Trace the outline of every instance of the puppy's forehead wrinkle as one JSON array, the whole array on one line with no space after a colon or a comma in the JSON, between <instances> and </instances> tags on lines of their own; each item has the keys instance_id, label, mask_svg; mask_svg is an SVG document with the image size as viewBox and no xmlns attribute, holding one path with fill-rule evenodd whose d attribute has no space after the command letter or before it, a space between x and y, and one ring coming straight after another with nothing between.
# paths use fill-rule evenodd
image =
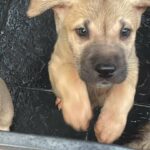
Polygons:
<instances>
[{"instance_id":1,"label":"puppy's forehead wrinkle","mask_svg":"<svg viewBox=\"0 0 150 150\"><path fill-rule=\"evenodd\" d=\"M128 16L132 17L134 15L131 15L133 12L132 8L127 0L117 0L112 2L111 0L82 0L74 7L76 8L72 11L75 11L77 16L79 16L75 18L81 18L84 20L88 20L94 24L98 32L100 32L100 34L105 36L113 26L118 22L119 22L119 18L129 19L128 18ZM124 13L125 11L126 13L126 14ZM77 19L76 20L77 22Z\"/></svg>"}]
</instances>

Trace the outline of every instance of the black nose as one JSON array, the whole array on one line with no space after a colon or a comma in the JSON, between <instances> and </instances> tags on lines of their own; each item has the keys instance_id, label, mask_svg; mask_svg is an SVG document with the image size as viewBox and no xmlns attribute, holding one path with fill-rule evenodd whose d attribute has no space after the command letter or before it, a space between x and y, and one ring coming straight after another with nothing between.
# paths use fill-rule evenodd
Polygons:
<instances>
[{"instance_id":1,"label":"black nose","mask_svg":"<svg viewBox=\"0 0 150 150\"><path fill-rule=\"evenodd\" d=\"M109 78L113 76L113 74L116 70L116 66L112 64L100 64L96 65L95 69L99 74L100 77L105 78Z\"/></svg>"}]
</instances>

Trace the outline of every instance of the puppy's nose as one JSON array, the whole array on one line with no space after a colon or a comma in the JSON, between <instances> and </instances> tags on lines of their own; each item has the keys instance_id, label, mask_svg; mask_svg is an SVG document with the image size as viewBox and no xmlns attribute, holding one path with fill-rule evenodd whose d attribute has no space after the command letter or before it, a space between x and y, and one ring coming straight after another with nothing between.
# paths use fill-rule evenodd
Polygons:
<instances>
[{"instance_id":1,"label":"puppy's nose","mask_svg":"<svg viewBox=\"0 0 150 150\"><path fill-rule=\"evenodd\" d=\"M97 64L95 68L96 72L98 72L100 77L105 78L109 78L113 76L113 74L116 70L116 66L112 64L98 64L98 66Z\"/></svg>"}]
</instances>

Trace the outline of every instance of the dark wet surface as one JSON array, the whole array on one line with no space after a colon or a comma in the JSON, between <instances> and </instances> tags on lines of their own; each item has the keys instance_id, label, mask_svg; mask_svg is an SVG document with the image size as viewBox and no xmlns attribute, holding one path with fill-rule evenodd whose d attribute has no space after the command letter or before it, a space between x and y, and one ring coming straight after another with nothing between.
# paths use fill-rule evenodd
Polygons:
<instances>
[{"instance_id":1,"label":"dark wet surface","mask_svg":"<svg viewBox=\"0 0 150 150\"><path fill-rule=\"evenodd\" d=\"M55 106L55 97L50 91L50 85L48 77L47 64L55 42L56 38L55 26L52 12L49 11L38 17L32 19L28 19L25 13L28 5L28 1L20 0L2 0L0 3L0 75L7 83L11 91L15 109L15 115L12 130L14 132L26 133L42 135L46 135L89 140L95 140L93 129L93 122L88 132L86 133L82 133L76 132L65 124L62 117L61 112L59 112ZM132 139L135 134L138 127L141 126L150 119L150 9L143 15L142 24L137 37L137 50L140 61L140 77L135 100L136 105L133 108L129 116L127 127L122 137L120 138L119 143L124 143L128 140ZM98 112L97 109L95 115Z\"/></svg>"}]
</instances>

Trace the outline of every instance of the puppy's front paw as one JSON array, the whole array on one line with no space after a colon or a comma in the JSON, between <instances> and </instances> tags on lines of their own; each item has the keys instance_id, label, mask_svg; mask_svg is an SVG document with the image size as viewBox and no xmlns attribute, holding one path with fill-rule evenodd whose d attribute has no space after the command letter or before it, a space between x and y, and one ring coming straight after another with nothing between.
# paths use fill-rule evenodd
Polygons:
<instances>
[{"instance_id":1,"label":"puppy's front paw","mask_svg":"<svg viewBox=\"0 0 150 150\"><path fill-rule=\"evenodd\" d=\"M102 112L100 115L98 120L95 126L95 134L97 139L100 143L104 143L109 144L113 142L117 139L119 138L123 131L125 127L126 123L126 119L125 115L116 114L116 112L114 113L110 111L105 111L107 112Z\"/></svg>"},{"instance_id":2,"label":"puppy's front paw","mask_svg":"<svg viewBox=\"0 0 150 150\"><path fill-rule=\"evenodd\" d=\"M84 100L78 100L80 101L74 100L72 97L72 100L69 100L61 101L61 103L59 103L58 107L61 108L65 122L69 125L73 127L74 129L78 131L83 130L81 131L86 131L89 125L89 123L92 117L92 110L89 102L83 99Z\"/></svg>"},{"instance_id":3,"label":"puppy's front paw","mask_svg":"<svg viewBox=\"0 0 150 150\"><path fill-rule=\"evenodd\" d=\"M9 127L1 127L0 125L0 131L10 131Z\"/></svg>"}]
</instances>

